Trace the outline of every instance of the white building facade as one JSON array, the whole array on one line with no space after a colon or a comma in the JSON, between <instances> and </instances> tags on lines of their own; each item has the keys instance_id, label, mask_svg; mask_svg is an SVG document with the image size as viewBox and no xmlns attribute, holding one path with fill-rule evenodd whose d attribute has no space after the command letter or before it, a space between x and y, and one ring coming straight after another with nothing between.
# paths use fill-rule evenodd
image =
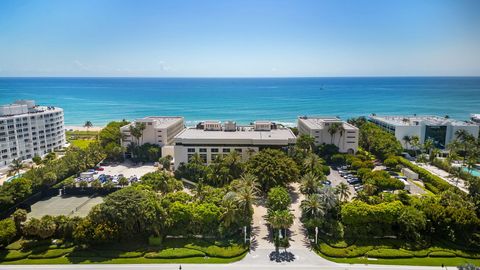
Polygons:
<instances>
[{"instance_id":1,"label":"white building facade","mask_svg":"<svg viewBox=\"0 0 480 270\"><path fill-rule=\"evenodd\" d=\"M174 141L174 137L185 128L184 118L175 116L172 117L168 116L152 116L135 120L135 121L120 128L122 135L121 145L126 148L132 143L140 145L147 143L153 144L162 147L172 145ZM145 124L145 128L142 133L142 136L137 140L130 132L130 126L135 125L137 123L141 123ZM125 155L129 156L128 151Z\"/></svg>"},{"instance_id":2,"label":"white building facade","mask_svg":"<svg viewBox=\"0 0 480 270\"><path fill-rule=\"evenodd\" d=\"M37 156L41 157L48 153L63 148L66 142L65 138L64 117L63 109L51 106L37 106L33 100L20 100L10 104L0 106L0 167L8 166L14 159L26 160Z\"/></svg>"},{"instance_id":3,"label":"white building facade","mask_svg":"<svg viewBox=\"0 0 480 270\"><path fill-rule=\"evenodd\" d=\"M358 149L359 131L356 127L336 117L331 117L303 116L298 118L297 124L298 130L300 135L311 135L315 140L315 145L330 144L336 145L341 153L356 153Z\"/></svg>"},{"instance_id":4,"label":"white building facade","mask_svg":"<svg viewBox=\"0 0 480 270\"><path fill-rule=\"evenodd\" d=\"M436 116L381 116L371 115L368 120L373 123L394 135L404 148L412 149L412 145L405 141L404 138L406 136L410 137L417 136L422 144L428 139L432 139L436 147L443 149L453 140L456 139L455 133L460 130L465 130L476 138L478 137L479 131L479 126L472 123Z\"/></svg>"},{"instance_id":5,"label":"white building facade","mask_svg":"<svg viewBox=\"0 0 480 270\"><path fill-rule=\"evenodd\" d=\"M203 160L205 164L209 164L219 156L227 155L232 152L236 152L241 156L243 160L247 160L250 156L264 148L275 148L284 149L294 145L296 141L296 137L290 129L272 122L266 121L259 121L255 122L251 125L237 126L235 122L229 121L222 124L220 121L207 121L199 123L196 127L188 128L184 130L175 137L174 154L175 170L182 164L187 164L194 154L198 154Z\"/></svg>"}]
</instances>

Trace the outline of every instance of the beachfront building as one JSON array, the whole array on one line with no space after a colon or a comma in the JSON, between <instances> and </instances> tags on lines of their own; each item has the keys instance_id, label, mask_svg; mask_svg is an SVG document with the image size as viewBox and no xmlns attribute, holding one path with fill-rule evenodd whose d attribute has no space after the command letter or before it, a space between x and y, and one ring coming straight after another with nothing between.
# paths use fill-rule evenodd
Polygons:
<instances>
[{"instance_id":1,"label":"beachfront building","mask_svg":"<svg viewBox=\"0 0 480 270\"><path fill-rule=\"evenodd\" d=\"M198 154L207 165L218 156L223 156L235 151L245 160L255 153L265 148L272 148L285 149L295 144L297 138L290 129L270 121L257 121L249 125L238 125L234 122L230 121L224 122L223 124L219 121L204 121L193 127L188 128L179 133L175 138L174 153L175 170L182 164L187 164L193 155Z\"/></svg>"},{"instance_id":2,"label":"beachfront building","mask_svg":"<svg viewBox=\"0 0 480 270\"><path fill-rule=\"evenodd\" d=\"M51 106L37 106L33 100L19 100L11 104L0 106L0 167L8 166L14 159L26 160L37 156L41 157L50 152L63 147L66 143L64 125L64 116L63 109Z\"/></svg>"},{"instance_id":3,"label":"beachfront building","mask_svg":"<svg viewBox=\"0 0 480 270\"><path fill-rule=\"evenodd\" d=\"M303 116L298 118L297 124L299 135L305 134L312 136L315 140L315 145L330 144L336 145L341 153L356 153L358 148L359 132L358 128L336 117Z\"/></svg>"},{"instance_id":4,"label":"beachfront building","mask_svg":"<svg viewBox=\"0 0 480 270\"><path fill-rule=\"evenodd\" d=\"M133 143L137 145L142 145L147 143L157 145L161 147L172 145L174 141L174 137L185 128L184 119L183 117L173 116L174 117L166 116L151 116L138 119L120 128L122 135L121 145L128 150L128 146ZM135 126L137 123L143 123L145 128L142 132L142 135L138 139L133 136L130 131L130 126ZM130 157L132 153L126 152L124 156Z\"/></svg>"},{"instance_id":5,"label":"beachfront building","mask_svg":"<svg viewBox=\"0 0 480 270\"><path fill-rule=\"evenodd\" d=\"M436 116L381 116L371 115L368 120L387 131L392 133L401 142L403 147L408 149L412 149L412 145L404 138L415 136L419 137L419 142L423 144L428 139L432 139L436 147L443 149L453 140L456 138L455 133L459 130L464 130L471 134L477 139L479 132L479 126L472 123Z\"/></svg>"}]
</instances>

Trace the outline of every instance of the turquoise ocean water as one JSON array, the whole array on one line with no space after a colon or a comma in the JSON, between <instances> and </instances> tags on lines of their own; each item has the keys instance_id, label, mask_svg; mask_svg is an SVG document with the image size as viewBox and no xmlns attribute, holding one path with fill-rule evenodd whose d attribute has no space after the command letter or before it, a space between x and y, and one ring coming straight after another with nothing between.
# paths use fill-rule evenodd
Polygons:
<instances>
[{"instance_id":1,"label":"turquoise ocean water","mask_svg":"<svg viewBox=\"0 0 480 270\"><path fill-rule=\"evenodd\" d=\"M65 108L65 125L81 125L88 119L98 126L106 124L109 120L132 119L145 116L158 115L177 115L184 116L188 124L206 119L234 120L240 123L248 123L257 119L273 120L293 125L298 115L330 115L345 118L372 114L432 114L445 115L467 121L470 113L480 113L480 77L413 77L381 78L234 78L108 78L0 78L0 104L9 103L17 99L34 99L39 104L59 106Z\"/></svg>"}]
</instances>

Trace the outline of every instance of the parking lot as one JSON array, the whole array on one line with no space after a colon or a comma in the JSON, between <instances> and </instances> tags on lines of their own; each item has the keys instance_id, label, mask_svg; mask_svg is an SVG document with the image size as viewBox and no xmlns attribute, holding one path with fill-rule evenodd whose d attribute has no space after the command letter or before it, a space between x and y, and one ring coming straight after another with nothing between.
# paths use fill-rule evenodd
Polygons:
<instances>
[{"instance_id":1,"label":"parking lot","mask_svg":"<svg viewBox=\"0 0 480 270\"><path fill-rule=\"evenodd\" d=\"M131 183L138 181L141 177L147 173L153 172L157 170L153 163L147 164L135 164L129 161L125 161L127 162L119 163L103 164L95 169L91 169L86 172L80 173L82 174L74 180L78 183L85 181L90 184L94 179L99 179L102 184L111 181L115 184L119 183L120 178L124 177Z\"/></svg>"},{"instance_id":2,"label":"parking lot","mask_svg":"<svg viewBox=\"0 0 480 270\"><path fill-rule=\"evenodd\" d=\"M59 215L72 216L76 216L85 217L92 208L99 203L103 202L103 197L99 196L92 197L84 196L53 196L55 197L50 197L43 200L39 201L31 206L31 211L32 212L28 213L28 218L34 217L36 218L40 218L45 215L57 216Z\"/></svg>"},{"instance_id":3,"label":"parking lot","mask_svg":"<svg viewBox=\"0 0 480 270\"><path fill-rule=\"evenodd\" d=\"M331 168L330 173L327 177L328 180L331 181L332 187L336 187L337 186L341 183L344 183L348 185L349 187L350 194L349 199L352 199L356 194L356 192L352 185L349 185L346 179L341 176L338 171L333 168Z\"/></svg>"}]
</instances>

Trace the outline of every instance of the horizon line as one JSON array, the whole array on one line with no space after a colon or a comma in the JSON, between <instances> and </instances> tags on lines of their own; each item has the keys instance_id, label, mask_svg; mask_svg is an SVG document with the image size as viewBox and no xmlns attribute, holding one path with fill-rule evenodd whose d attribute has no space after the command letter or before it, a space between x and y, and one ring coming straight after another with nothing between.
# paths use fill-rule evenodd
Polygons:
<instances>
[{"instance_id":1,"label":"horizon line","mask_svg":"<svg viewBox=\"0 0 480 270\"><path fill-rule=\"evenodd\" d=\"M50 79L74 78L83 79L94 78L119 79L123 78L140 79L304 79L327 78L480 78L480 75L378 75L380 76L370 75L365 76L357 75L359 76L351 75L346 75L344 76L0 76L0 79L45 79L52 78Z\"/></svg>"}]
</instances>

